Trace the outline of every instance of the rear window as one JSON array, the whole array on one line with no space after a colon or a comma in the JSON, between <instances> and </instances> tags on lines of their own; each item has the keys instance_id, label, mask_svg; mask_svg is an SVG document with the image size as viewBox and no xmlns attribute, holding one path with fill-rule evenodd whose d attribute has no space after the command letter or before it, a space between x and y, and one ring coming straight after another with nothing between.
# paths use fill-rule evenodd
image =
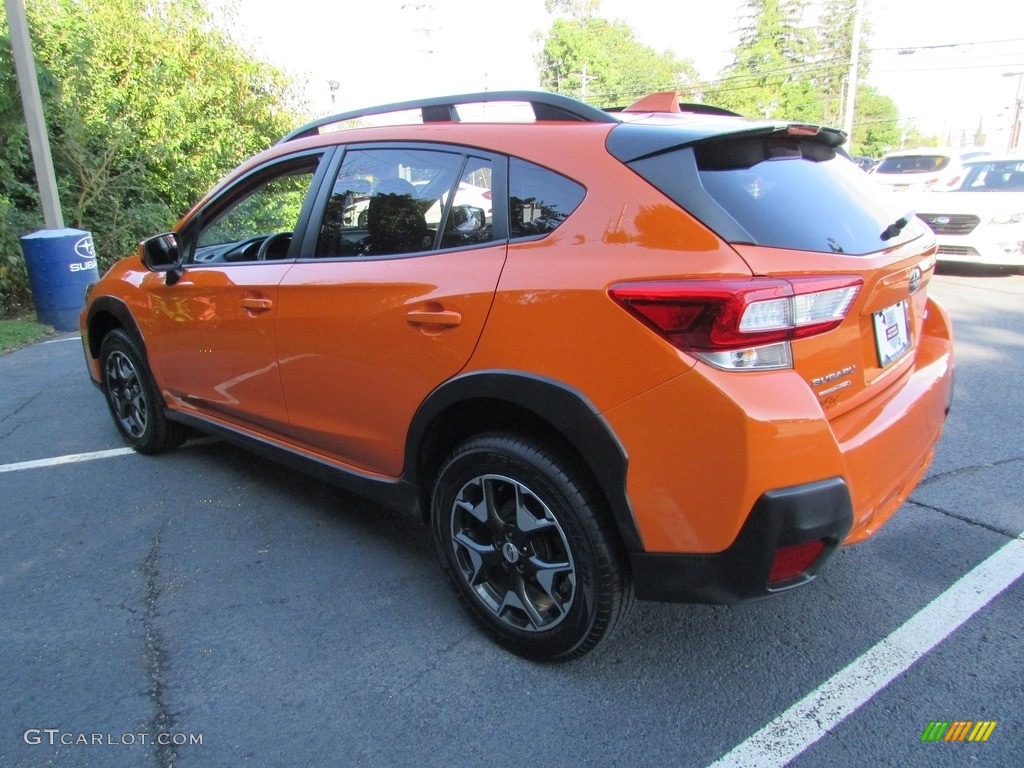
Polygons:
<instances>
[{"instance_id":1,"label":"rear window","mask_svg":"<svg viewBox=\"0 0 1024 768\"><path fill-rule=\"evenodd\" d=\"M950 164L950 157L943 155L909 155L884 158L874 173L891 174L905 174L934 173L944 170Z\"/></svg>"},{"instance_id":2,"label":"rear window","mask_svg":"<svg viewBox=\"0 0 1024 768\"><path fill-rule=\"evenodd\" d=\"M904 211L896 211L881 197L876 185L853 163L818 141L776 136L763 136L700 144L694 149L698 175L704 189L741 229L736 231L718 233L729 241L802 250L860 255L877 251L920 235L922 231Z\"/></svg>"}]
</instances>

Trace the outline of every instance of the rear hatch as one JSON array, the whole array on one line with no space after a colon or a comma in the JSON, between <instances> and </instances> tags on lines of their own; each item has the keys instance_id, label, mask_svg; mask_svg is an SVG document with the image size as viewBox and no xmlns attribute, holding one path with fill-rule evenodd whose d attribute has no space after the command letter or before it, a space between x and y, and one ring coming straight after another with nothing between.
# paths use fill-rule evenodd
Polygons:
<instances>
[{"instance_id":1,"label":"rear hatch","mask_svg":"<svg viewBox=\"0 0 1024 768\"><path fill-rule=\"evenodd\" d=\"M794 368L814 391L830 419L880 395L911 365L924 323L928 283L934 271L934 238L908 211L897 211L868 177L836 149L844 136L838 132L810 127L746 123L747 128L726 133L690 132L694 140L672 146L665 129L654 129L662 136L644 151L640 125L617 127L630 133L608 143L611 151L733 246L755 275L746 286L730 280L726 289L740 299L728 298L718 316L721 327L704 333L678 334L683 344L693 343L696 356L721 368ZM722 349L710 349L718 338ZM628 304L630 295L616 297Z\"/></svg>"}]
</instances>

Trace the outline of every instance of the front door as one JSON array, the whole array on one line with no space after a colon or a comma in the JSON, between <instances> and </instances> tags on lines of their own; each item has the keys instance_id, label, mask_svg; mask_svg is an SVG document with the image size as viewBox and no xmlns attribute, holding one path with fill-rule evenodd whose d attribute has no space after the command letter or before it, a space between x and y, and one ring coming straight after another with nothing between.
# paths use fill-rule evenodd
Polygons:
<instances>
[{"instance_id":1,"label":"front door","mask_svg":"<svg viewBox=\"0 0 1024 768\"><path fill-rule=\"evenodd\" d=\"M183 272L177 282L166 284L164 274L146 275L152 300L149 333L158 338L150 347L152 364L165 396L179 405L238 424L257 423L279 432L285 428L287 417L278 363L275 325L278 308L279 284L296 258L291 236L300 224L320 158L319 154L308 155L281 161L251 173L216 198L187 223L178 237L185 255Z\"/></svg>"}]
</instances>

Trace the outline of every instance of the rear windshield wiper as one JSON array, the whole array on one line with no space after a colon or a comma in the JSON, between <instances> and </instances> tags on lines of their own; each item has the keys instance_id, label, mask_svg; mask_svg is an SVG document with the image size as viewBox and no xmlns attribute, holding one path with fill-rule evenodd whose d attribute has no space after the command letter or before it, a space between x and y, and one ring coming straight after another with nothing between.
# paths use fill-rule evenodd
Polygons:
<instances>
[{"instance_id":1,"label":"rear windshield wiper","mask_svg":"<svg viewBox=\"0 0 1024 768\"><path fill-rule=\"evenodd\" d=\"M887 241L899 235L902 231L910 222L915 214L910 212L889 225L881 234L880 236L883 241Z\"/></svg>"}]
</instances>

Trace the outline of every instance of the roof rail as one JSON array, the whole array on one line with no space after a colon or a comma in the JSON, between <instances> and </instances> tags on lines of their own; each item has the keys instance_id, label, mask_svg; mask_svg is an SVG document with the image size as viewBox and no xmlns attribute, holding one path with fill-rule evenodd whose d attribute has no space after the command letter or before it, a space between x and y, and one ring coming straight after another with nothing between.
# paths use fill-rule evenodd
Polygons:
<instances>
[{"instance_id":1,"label":"roof rail","mask_svg":"<svg viewBox=\"0 0 1024 768\"><path fill-rule=\"evenodd\" d=\"M431 98L394 103L342 113L314 120L284 136L277 144L282 144L297 139L317 135L321 127L364 117L420 109L423 122L461 122L456 108L460 105L483 103L506 102L529 103L533 109L536 121L576 121L606 123L620 121L604 111L567 96L541 91L489 91L483 92Z\"/></svg>"}]
</instances>

